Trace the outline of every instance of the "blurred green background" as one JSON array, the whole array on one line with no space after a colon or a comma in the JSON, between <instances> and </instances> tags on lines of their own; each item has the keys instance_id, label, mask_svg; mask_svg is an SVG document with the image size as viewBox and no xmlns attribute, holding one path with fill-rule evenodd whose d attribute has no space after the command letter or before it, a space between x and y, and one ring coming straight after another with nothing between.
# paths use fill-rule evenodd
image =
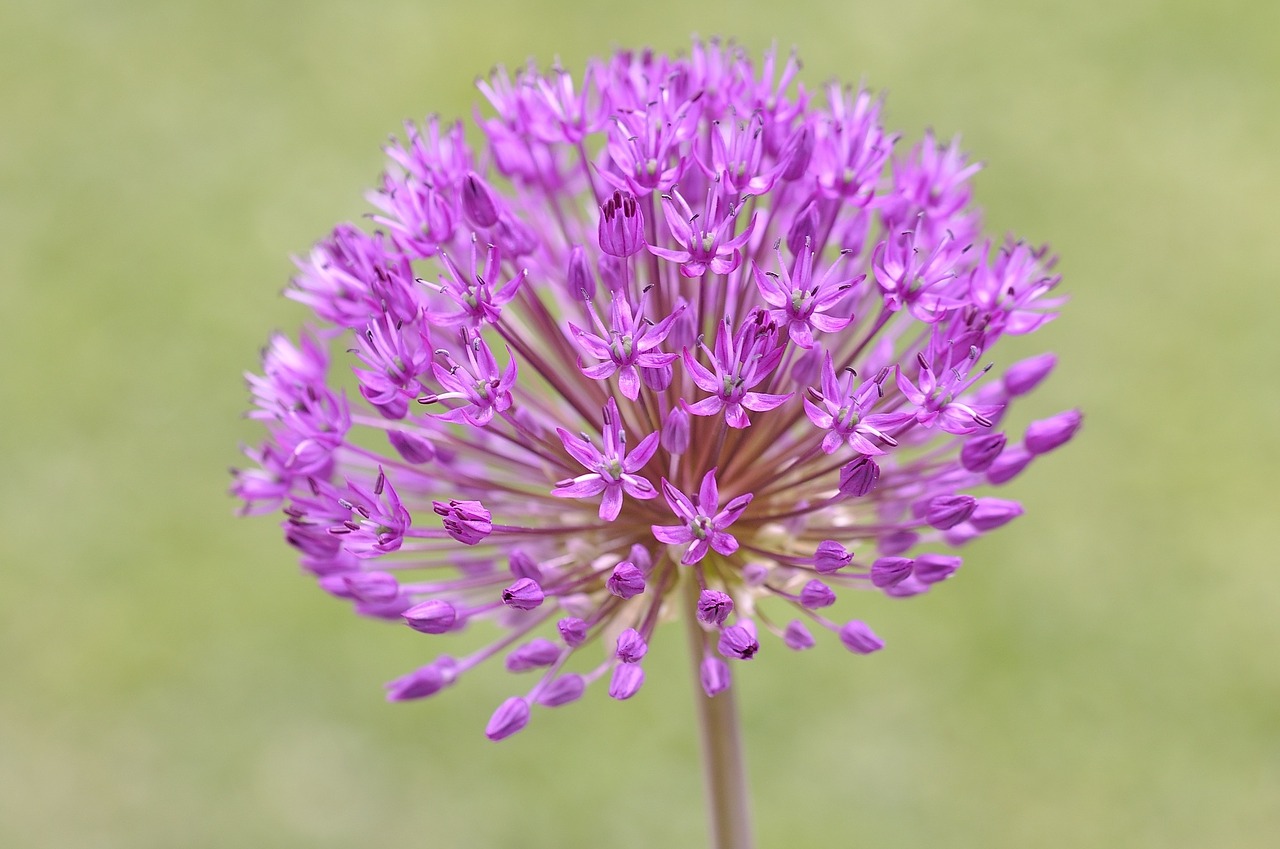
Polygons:
<instances>
[{"instance_id":1,"label":"blurred green background","mask_svg":"<svg viewBox=\"0 0 1280 849\"><path fill-rule=\"evenodd\" d=\"M294 329L304 313L278 295L292 271L288 256L365 208L361 195L381 168L380 142L407 117L470 115L474 77L496 64L561 58L570 69L616 45L681 49L691 33L733 35L757 54L772 41L800 48L810 88L836 76L888 91L888 123L914 141L930 125L988 163L976 186L992 228L1054 243L1072 300L1061 319L1011 355L1056 348L1062 366L1024 412L1041 417L1078 404L1088 415L1081 437L1010 487L1029 515L968 551L965 571L937 593L908 602L856 599L890 650L856 659L830 643L799 657L771 650L739 676L761 847L1274 847L1280 831L1280 581L1275 545L1280 444L1280 205L1280 5L1185 2L729 2L561 3L8 1L0 11L0 459L0 847L700 846L705 839L685 658L679 639L660 641L641 697L609 705L599 689L581 705L539 714L530 730L498 746L481 736L485 719L512 683L495 667L427 704L384 705L380 684L435 655L426 637L356 619L299 575L272 519L237 520L225 491L239 441L256 439L241 378L271 329Z\"/></svg>"}]
</instances>

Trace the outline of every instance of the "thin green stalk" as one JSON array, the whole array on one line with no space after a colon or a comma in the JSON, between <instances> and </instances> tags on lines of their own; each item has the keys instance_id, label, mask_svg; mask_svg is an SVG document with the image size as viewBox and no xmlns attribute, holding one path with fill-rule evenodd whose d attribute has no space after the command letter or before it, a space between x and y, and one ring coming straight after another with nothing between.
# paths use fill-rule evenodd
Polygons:
<instances>
[{"instance_id":1,"label":"thin green stalk","mask_svg":"<svg viewBox=\"0 0 1280 849\"><path fill-rule=\"evenodd\" d=\"M754 848L744 757L742 749L734 686L710 698L706 696L699 681L705 635L695 616L699 588L691 573L686 573L684 609L694 682L693 691L698 717L704 773L704 786L709 818L712 849L750 849Z\"/></svg>"}]
</instances>

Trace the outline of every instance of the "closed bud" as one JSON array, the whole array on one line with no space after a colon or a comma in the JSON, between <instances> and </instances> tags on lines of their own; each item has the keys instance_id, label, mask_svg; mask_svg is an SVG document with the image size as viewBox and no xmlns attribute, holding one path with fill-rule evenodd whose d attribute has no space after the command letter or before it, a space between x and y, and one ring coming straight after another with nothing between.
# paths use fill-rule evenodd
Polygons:
<instances>
[{"instance_id":1,"label":"closed bud","mask_svg":"<svg viewBox=\"0 0 1280 849\"><path fill-rule=\"evenodd\" d=\"M580 646L586 641L588 628L585 621L576 617L566 617L559 620L557 627L560 634L566 645L572 648L576 648Z\"/></svg>"},{"instance_id":2,"label":"closed bud","mask_svg":"<svg viewBox=\"0 0 1280 849\"><path fill-rule=\"evenodd\" d=\"M644 385L655 392L663 392L669 387L673 379L674 371L671 364L666 364L661 366L640 368L640 377Z\"/></svg>"},{"instance_id":3,"label":"closed bud","mask_svg":"<svg viewBox=\"0 0 1280 849\"><path fill-rule=\"evenodd\" d=\"M962 559L957 556L953 556L937 554L923 554L916 558L913 573L913 577L926 584L933 584L949 578L962 565Z\"/></svg>"},{"instance_id":4,"label":"closed bud","mask_svg":"<svg viewBox=\"0 0 1280 849\"><path fill-rule=\"evenodd\" d=\"M799 385L803 386L812 384L816 382L820 373L822 362L823 348L817 344L810 348L805 350L796 358L791 370L791 378Z\"/></svg>"},{"instance_id":5,"label":"closed bud","mask_svg":"<svg viewBox=\"0 0 1280 849\"><path fill-rule=\"evenodd\" d=\"M490 740L497 741L513 735L526 727L530 717L530 708L528 703L525 699L518 697L511 697L502 703L492 716L486 728L485 733Z\"/></svg>"},{"instance_id":6,"label":"closed bud","mask_svg":"<svg viewBox=\"0 0 1280 849\"><path fill-rule=\"evenodd\" d=\"M810 200L793 218L785 239L789 250L794 255L798 255L808 241L812 243L816 236L819 222L819 215L816 201Z\"/></svg>"},{"instance_id":7,"label":"closed bud","mask_svg":"<svg viewBox=\"0 0 1280 849\"><path fill-rule=\"evenodd\" d=\"M808 609L816 609L826 607L835 603L836 595L828 586L817 580L811 580L804 586L799 595L799 601L802 606Z\"/></svg>"},{"instance_id":8,"label":"closed bud","mask_svg":"<svg viewBox=\"0 0 1280 849\"><path fill-rule=\"evenodd\" d=\"M641 660L647 652L648 646L643 637L633 628L629 628L620 633L617 639L615 657L624 663L635 663Z\"/></svg>"},{"instance_id":9,"label":"closed bud","mask_svg":"<svg viewBox=\"0 0 1280 849\"><path fill-rule=\"evenodd\" d=\"M880 472L878 465L868 457L860 457L840 468L838 491L846 497L862 497L868 494L878 483Z\"/></svg>"},{"instance_id":10,"label":"closed bud","mask_svg":"<svg viewBox=\"0 0 1280 849\"><path fill-rule=\"evenodd\" d=\"M342 579L351 597L358 601L373 604L393 602L398 596L401 589L395 577L385 572L359 572L342 575Z\"/></svg>"},{"instance_id":11,"label":"closed bud","mask_svg":"<svg viewBox=\"0 0 1280 849\"><path fill-rule=\"evenodd\" d=\"M880 553L887 556L895 556L903 554L915 546L919 540L919 535L912 531L903 529L890 532L881 536L877 540L877 548Z\"/></svg>"},{"instance_id":12,"label":"closed bud","mask_svg":"<svg viewBox=\"0 0 1280 849\"><path fill-rule=\"evenodd\" d=\"M901 582L911 575L915 563L912 559L894 556L878 558L873 564L871 570L871 577L873 585L882 589L890 588Z\"/></svg>"},{"instance_id":13,"label":"closed bud","mask_svg":"<svg viewBox=\"0 0 1280 849\"><path fill-rule=\"evenodd\" d=\"M730 687L731 673L727 663L719 658L709 655L703 658L700 667L700 681L705 694L710 698Z\"/></svg>"},{"instance_id":14,"label":"closed bud","mask_svg":"<svg viewBox=\"0 0 1280 849\"><path fill-rule=\"evenodd\" d=\"M584 249L581 245L575 245L571 251L567 274L567 283L571 297L578 301L586 301L594 298L596 291L596 282Z\"/></svg>"},{"instance_id":15,"label":"closed bud","mask_svg":"<svg viewBox=\"0 0 1280 849\"><path fill-rule=\"evenodd\" d=\"M553 680L546 685L536 697L536 702L540 705L547 707L555 707L570 703L580 698L584 693L586 684L582 676L574 673L568 673Z\"/></svg>"},{"instance_id":16,"label":"closed bud","mask_svg":"<svg viewBox=\"0 0 1280 849\"><path fill-rule=\"evenodd\" d=\"M630 549L628 559L639 569L642 574L647 576L650 572L652 568L652 558L648 549L643 545L639 543L634 543Z\"/></svg>"},{"instance_id":17,"label":"closed bud","mask_svg":"<svg viewBox=\"0 0 1280 849\"><path fill-rule=\"evenodd\" d=\"M464 213L471 222L480 228L488 228L497 223L499 218L499 210L492 191L481 177L475 171L468 171L462 182L462 202Z\"/></svg>"},{"instance_id":18,"label":"closed bud","mask_svg":"<svg viewBox=\"0 0 1280 849\"><path fill-rule=\"evenodd\" d=\"M1031 392L1048 376L1056 365L1057 359L1053 353L1046 353L1017 362L1008 368L1002 382L1005 390L1011 398Z\"/></svg>"},{"instance_id":19,"label":"closed bud","mask_svg":"<svg viewBox=\"0 0 1280 849\"><path fill-rule=\"evenodd\" d=\"M503 604L511 608L521 610L530 610L538 607L543 603L545 596L541 586L531 578L521 578L502 591L501 598Z\"/></svg>"},{"instance_id":20,"label":"closed bud","mask_svg":"<svg viewBox=\"0 0 1280 849\"><path fill-rule=\"evenodd\" d=\"M815 641L811 634L804 624L798 620L792 620L785 628L783 634L783 642L789 648L796 651L806 650L815 646Z\"/></svg>"},{"instance_id":21,"label":"closed bud","mask_svg":"<svg viewBox=\"0 0 1280 849\"><path fill-rule=\"evenodd\" d=\"M998 457L1005 448L1006 440L1004 433L984 433L973 436L966 441L960 452L961 465L969 472L981 472L987 470Z\"/></svg>"},{"instance_id":22,"label":"closed bud","mask_svg":"<svg viewBox=\"0 0 1280 849\"><path fill-rule=\"evenodd\" d=\"M412 606L401 614L408 625L416 631L429 634L440 634L453 630L458 621L456 608L448 602L438 599L431 599Z\"/></svg>"},{"instance_id":23,"label":"closed bud","mask_svg":"<svg viewBox=\"0 0 1280 849\"><path fill-rule=\"evenodd\" d=\"M536 638L511 652L505 659L505 668L511 672L520 672L552 665L560 656L561 648L551 641L544 638Z\"/></svg>"},{"instance_id":24,"label":"closed bud","mask_svg":"<svg viewBox=\"0 0 1280 849\"><path fill-rule=\"evenodd\" d=\"M849 651L864 655L873 653L883 648L884 643L863 621L853 620L844 625L839 632L839 639Z\"/></svg>"},{"instance_id":25,"label":"closed bud","mask_svg":"<svg viewBox=\"0 0 1280 849\"><path fill-rule=\"evenodd\" d=\"M809 165L814 145L814 134L807 123L800 127L792 137L783 153L782 158L785 163L780 174L782 180L792 182L803 176Z\"/></svg>"},{"instance_id":26,"label":"closed bud","mask_svg":"<svg viewBox=\"0 0 1280 849\"><path fill-rule=\"evenodd\" d=\"M543 579L542 570L533 558L522 549L516 549L510 554L509 565L511 574L517 578L528 578L540 583Z\"/></svg>"},{"instance_id":27,"label":"closed bud","mask_svg":"<svg viewBox=\"0 0 1280 849\"><path fill-rule=\"evenodd\" d=\"M930 585L923 582L912 575L898 583L884 589L884 593L888 596L894 598L904 598L920 594L928 591Z\"/></svg>"},{"instance_id":28,"label":"closed bud","mask_svg":"<svg viewBox=\"0 0 1280 849\"><path fill-rule=\"evenodd\" d=\"M609 696L617 700L626 700L637 694L644 682L644 671L642 665L630 663L619 663L614 669L608 691Z\"/></svg>"},{"instance_id":29,"label":"closed bud","mask_svg":"<svg viewBox=\"0 0 1280 849\"><path fill-rule=\"evenodd\" d=\"M965 495L943 495L934 497L928 502L925 517L929 525L940 530L946 530L966 520L973 512L977 503L973 497Z\"/></svg>"},{"instance_id":30,"label":"closed bud","mask_svg":"<svg viewBox=\"0 0 1280 849\"><path fill-rule=\"evenodd\" d=\"M1021 446L1013 445L1006 448L987 470L986 475L989 482L996 485L1007 483L1021 473L1032 460L1034 455Z\"/></svg>"},{"instance_id":31,"label":"closed bud","mask_svg":"<svg viewBox=\"0 0 1280 849\"><path fill-rule=\"evenodd\" d=\"M752 659L759 650L759 646L754 626L748 621L741 624L728 627L721 632L718 647L720 654L727 658L746 660Z\"/></svg>"},{"instance_id":32,"label":"closed bud","mask_svg":"<svg viewBox=\"0 0 1280 849\"><path fill-rule=\"evenodd\" d=\"M597 261L597 268L601 279L606 289L616 297L625 287L627 280L625 260L607 255L601 255Z\"/></svg>"},{"instance_id":33,"label":"closed bud","mask_svg":"<svg viewBox=\"0 0 1280 849\"><path fill-rule=\"evenodd\" d=\"M717 627L723 624L734 608L734 603L729 595L720 591L707 589L701 591L697 605L697 618L703 623Z\"/></svg>"},{"instance_id":34,"label":"closed bud","mask_svg":"<svg viewBox=\"0 0 1280 849\"><path fill-rule=\"evenodd\" d=\"M827 574L835 572L849 565L853 555L841 544L834 540L823 540L817 547L813 561L814 568L821 573Z\"/></svg>"},{"instance_id":35,"label":"closed bud","mask_svg":"<svg viewBox=\"0 0 1280 849\"><path fill-rule=\"evenodd\" d=\"M676 455L683 454L689 448L690 434L690 416L682 407L674 406L665 417L661 430L660 441L661 446L668 452Z\"/></svg>"},{"instance_id":36,"label":"closed bud","mask_svg":"<svg viewBox=\"0 0 1280 849\"><path fill-rule=\"evenodd\" d=\"M984 498L979 500L978 504L969 521L978 531L985 532L1001 527L1024 513L1023 508L1018 502L995 498Z\"/></svg>"},{"instance_id":37,"label":"closed bud","mask_svg":"<svg viewBox=\"0 0 1280 849\"><path fill-rule=\"evenodd\" d=\"M1071 440L1082 424L1082 414L1077 410L1069 410L1049 418L1032 422L1027 429L1023 445L1034 455L1044 454L1057 448Z\"/></svg>"},{"instance_id":38,"label":"closed bud","mask_svg":"<svg viewBox=\"0 0 1280 849\"><path fill-rule=\"evenodd\" d=\"M623 599L629 599L644 592L646 584L644 576L640 569L628 561L622 561L614 569L611 575L606 582L606 587L610 593Z\"/></svg>"},{"instance_id":39,"label":"closed bud","mask_svg":"<svg viewBox=\"0 0 1280 849\"><path fill-rule=\"evenodd\" d=\"M385 684L387 701L395 702L426 698L451 685L456 679L456 660L447 656L442 656L431 663Z\"/></svg>"},{"instance_id":40,"label":"closed bud","mask_svg":"<svg viewBox=\"0 0 1280 849\"><path fill-rule=\"evenodd\" d=\"M601 250L605 253L615 257L628 257L640 251L644 245L644 224L643 217L635 197L628 192L616 190L610 198L602 205L598 231L598 237Z\"/></svg>"},{"instance_id":41,"label":"closed bud","mask_svg":"<svg viewBox=\"0 0 1280 849\"><path fill-rule=\"evenodd\" d=\"M436 458L436 451L434 445L426 438L420 435L403 431L392 430L388 432L388 440L395 449L409 464L422 464L430 462Z\"/></svg>"}]
</instances>

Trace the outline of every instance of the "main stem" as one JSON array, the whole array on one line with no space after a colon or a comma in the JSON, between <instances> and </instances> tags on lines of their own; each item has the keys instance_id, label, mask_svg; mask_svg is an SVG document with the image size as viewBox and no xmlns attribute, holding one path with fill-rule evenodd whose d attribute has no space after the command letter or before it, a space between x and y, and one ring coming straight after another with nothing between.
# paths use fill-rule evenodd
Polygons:
<instances>
[{"instance_id":1,"label":"main stem","mask_svg":"<svg viewBox=\"0 0 1280 849\"><path fill-rule=\"evenodd\" d=\"M704 783L710 823L712 849L751 849L754 845L751 827L749 801L734 687L730 687L710 699L702 689L700 672L705 635L695 616L699 587L691 574L686 574L684 610L694 682L693 691L698 717L704 772Z\"/></svg>"}]
</instances>

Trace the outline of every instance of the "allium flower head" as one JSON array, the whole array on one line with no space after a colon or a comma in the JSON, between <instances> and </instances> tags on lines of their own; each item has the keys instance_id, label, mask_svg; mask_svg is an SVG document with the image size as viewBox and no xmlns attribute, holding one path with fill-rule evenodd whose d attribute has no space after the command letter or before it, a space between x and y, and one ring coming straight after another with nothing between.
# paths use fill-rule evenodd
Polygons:
<instances>
[{"instance_id":1,"label":"allium flower head","mask_svg":"<svg viewBox=\"0 0 1280 849\"><path fill-rule=\"evenodd\" d=\"M709 697L728 688L737 662L828 642L865 655L884 646L868 623L828 618L848 589L906 597L926 592L960 568L956 547L1019 516L1018 504L986 494L1071 438L1081 424L1074 409L1034 422L1024 435L1001 429L1011 402L1037 388L1057 363L1052 354L1003 364L995 347L1001 336L1031 333L1055 316L1053 260L1044 248L984 239L968 182L979 166L929 135L912 148L881 126L881 99L833 83L814 95L796 82L798 62L768 53L760 70L735 46L695 42L687 58L627 51L589 65L580 82L560 68L496 74L479 85L489 105L474 149L460 126L430 118L387 146L387 167L372 194L372 230L341 223L298 264L289 295L315 313L298 342L274 336L250 382L255 418L269 431L233 484L249 514L283 510L285 536L324 590L371 617L400 622L415 640L440 640L484 618L501 636L464 657L440 656L386 686L388 700L433 696L492 658L530 680L493 712L486 734L498 740L525 728L535 709L566 705L594 685L623 700L642 690L645 658L664 649L664 620L689 616L703 638L700 679Z\"/></svg>"}]
</instances>

